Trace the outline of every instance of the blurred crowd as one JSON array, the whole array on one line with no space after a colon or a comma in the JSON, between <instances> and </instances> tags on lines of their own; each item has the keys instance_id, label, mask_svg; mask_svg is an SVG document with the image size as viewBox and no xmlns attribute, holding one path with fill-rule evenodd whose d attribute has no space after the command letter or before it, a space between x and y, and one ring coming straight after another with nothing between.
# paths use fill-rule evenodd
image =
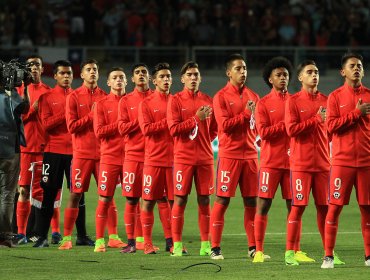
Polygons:
<instances>
[{"instance_id":1,"label":"blurred crowd","mask_svg":"<svg viewBox=\"0 0 370 280\"><path fill-rule=\"evenodd\" d=\"M11 1L7 0L0 6L0 46L63 46L86 45L127 46L177 46L210 45L277 46L353 46L370 45L370 0L223 0L137 0L133 1L125 0L15 0Z\"/></svg>"}]
</instances>

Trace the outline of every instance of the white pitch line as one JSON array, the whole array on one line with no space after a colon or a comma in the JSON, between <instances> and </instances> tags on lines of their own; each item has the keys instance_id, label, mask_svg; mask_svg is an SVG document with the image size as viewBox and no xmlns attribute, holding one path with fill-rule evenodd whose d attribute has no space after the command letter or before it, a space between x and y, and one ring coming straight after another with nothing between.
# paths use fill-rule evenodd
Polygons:
<instances>
[{"instance_id":1,"label":"white pitch line","mask_svg":"<svg viewBox=\"0 0 370 280\"><path fill-rule=\"evenodd\" d=\"M303 232L302 235L318 235L321 233L317 232ZM343 234L363 234L360 232L338 232L338 235ZM286 233L284 232L278 232L274 233L266 233L266 235L286 235ZM244 233L240 233L234 234L230 233L228 234L224 234L222 235L230 236L234 236L247 235Z\"/></svg>"}]
</instances>

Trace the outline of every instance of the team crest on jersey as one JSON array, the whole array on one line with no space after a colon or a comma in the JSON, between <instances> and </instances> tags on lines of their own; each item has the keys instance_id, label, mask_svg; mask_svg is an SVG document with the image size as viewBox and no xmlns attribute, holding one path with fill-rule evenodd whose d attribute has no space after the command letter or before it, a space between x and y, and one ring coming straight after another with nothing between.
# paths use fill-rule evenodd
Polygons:
<instances>
[{"instance_id":1,"label":"team crest on jersey","mask_svg":"<svg viewBox=\"0 0 370 280\"><path fill-rule=\"evenodd\" d=\"M264 186L261 187L261 191L265 193L268 191L268 187L264 185Z\"/></svg>"},{"instance_id":2,"label":"team crest on jersey","mask_svg":"<svg viewBox=\"0 0 370 280\"><path fill-rule=\"evenodd\" d=\"M297 193L296 196L297 200L303 200L303 196L304 197L302 193Z\"/></svg>"},{"instance_id":3,"label":"team crest on jersey","mask_svg":"<svg viewBox=\"0 0 370 280\"><path fill-rule=\"evenodd\" d=\"M150 189L149 188L145 188L144 191L144 193L148 195L150 193Z\"/></svg>"},{"instance_id":4,"label":"team crest on jersey","mask_svg":"<svg viewBox=\"0 0 370 280\"><path fill-rule=\"evenodd\" d=\"M106 185L105 184L101 184L100 188L103 192L104 191L106 190ZM77 186L77 183L76 184Z\"/></svg>"},{"instance_id":5,"label":"team crest on jersey","mask_svg":"<svg viewBox=\"0 0 370 280\"><path fill-rule=\"evenodd\" d=\"M339 192L335 192L334 191L333 196L335 199L339 199L340 197L340 193Z\"/></svg>"},{"instance_id":6,"label":"team crest on jersey","mask_svg":"<svg viewBox=\"0 0 370 280\"><path fill-rule=\"evenodd\" d=\"M48 182L48 176L44 176L42 179L43 182L46 183Z\"/></svg>"},{"instance_id":7,"label":"team crest on jersey","mask_svg":"<svg viewBox=\"0 0 370 280\"><path fill-rule=\"evenodd\" d=\"M130 192L131 191L131 187L128 185L127 185L124 187L126 192Z\"/></svg>"},{"instance_id":8,"label":"team crest on jersey","mask_svg":"<svg viewBox=\"0 0 370 280\"><path fill-rule=\"evenodd\" d=\"M76 188L81 188L81 183L80 182L76 182L75 184Z\"/></svg>"},{"instance_id":9,"label":"team crest on jersey","mask_svg":"<svg viewBox=\"0 0 370 280\"><path fill-rule=\"evenodd\" d=\"M222 185L221 187L221 191L226 192L227 192L228 188L226 185Z\"/></svg>"},{"instance_id":10,"label":"team crest on jersey","mask_svg":"<svg viewBox=\"0 0 370 280\"><path fill-rule=\"evenodd\" d=\"M180 190L182 189L182 185L181 184L177 184L176 186L177 190L181 191Z\"/></svg>"}]
</instances>

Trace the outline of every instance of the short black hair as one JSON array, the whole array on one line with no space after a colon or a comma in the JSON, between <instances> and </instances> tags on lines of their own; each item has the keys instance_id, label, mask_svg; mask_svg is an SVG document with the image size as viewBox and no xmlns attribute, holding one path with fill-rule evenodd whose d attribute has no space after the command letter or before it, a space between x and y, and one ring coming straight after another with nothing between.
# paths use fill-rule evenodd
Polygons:
<instances>
[{"instance_id":1,"label":"short black hair","mask_svg":"<svg viewBox=\"0 0 370 280\"><path fill-rule=\"evenodd\" d=\"M225 66L226 70L230 69L230 66L231 68L233 62L236 60L241 60L245 61L244 57L241 54L235 53L231 55L226 59L225 64Z\"/></svg>"},{"instance_id":2,"label":"short black hair","mask_svg":"<svg viewBox=\"0 0 370 280\"><path fill-rule=\"evenodd\" d=\"M351 58L356 58L360 60L361 62L362 63L363 63L363 59L362 55L358 54L359 53L348 52L344 54L341 59L341 67L343 68L347 61Z\"/></svg>"},{"instance_id":3,"label":"short black hair","mask_svg":"<svg viewBox=\"0 0 370 280\"><path fill-rule=\"evenodd\" d=\"M39 59L40 59L40 60L43 65L43 59L40 55L34 54L32 54L26 57L26 61L28 61L30 59L35 59L33 58Z\"/></svg>"},{"instance_id":4,"label":"short black hair","mask_svg":"<svg viewBox=\"0 0 370 280\"><path fill-rule=\"evenodd\" d=\"M156 74L161 70L170 70L170 65L168 63L164 62L156 64L152 72L152 75L153 79L156 78Z\"/></svg>"},{"instance_id":5,"label":"short black hair","mask_svg":"<svg viewBox=\"0 0 370 280\"><path fill-rule=\"evenodd\" d=\"M193 61L188 61L190 62L185 63L182 67L180 71L181 76L185 74L188 69L195 68L199 68L198 64L197 63Z\"/></svg>"},{"instance_id":6,"label":"short black hair","mask_svg":"<svg viewBox=\"0 0 370 280\"><path fill-rule=\"evenodd\" d=\"M272 88L272 84L269 81L269 79L273 70L279 68L285 68L288 72L290 77L292 76L293 68L292 64L291 63L287 58L280 56L276 57L275 57L268 61L265 66L264 66L262 75L265 82L270 88Z\"/></svg>"},{"instance_id":7,"label":"short black hair","mask_svg":"<svg viewBox=\"0 0 370 280\"><path fill-rule=\"evenodd\" d=\"M134 74L135 69L139 67L145 67L148 71L149 73L149 69L148 67L145 63L139 62L141 63L137 63L133 65L131 69L131 73Z\"/></svg>"},{"instance_id":8,"label":"short black hair","mask_svg":"<svg viewBox=\"0 0 370 280\"><path fill-rule=\"evenodd\" d=\"M96 64L98 69L99 69L99 65L97 60L93 59L86 59L88 60L83 60L85 61L81 62L80 67L81 72L85 65L86 66L88 64Z\"/></svg>"},{"instance_id":9,"label":"short black hair","mask_svg":"<svg viewBox=\"0 0 370 280\"><path fill-rule=\"evenodd\" d=\"M115 71L120 71L124 72L124 69L121 67L113 67L109 69L107 73L107 78L109 78L110 74Z\"/></svg>"},{"instance_id":10,"label":"short black hair","mask_svg":"<svg viewBox=\"0 0 370 280\"><path fill-rule=\"evenodd\" d=\"M304 61L298 65L297 70L297 76L298 78L304 68L305 67L308 65L312 65L317 66L315 61L313 60L306 60Z\"/></svg>"},{"instance_id":11,"label":"short black hair","mask_svg":"<svg viewBox=\"0 0 370 280\"><path fill-rule=\"evenodd\" d=\"M58 67L71 67L72 69L72 65L71 62L70 62L66 60L59 60L55 62L53 66L53 72L55 75L58 71Z\"/></svg>"}]
</instances>

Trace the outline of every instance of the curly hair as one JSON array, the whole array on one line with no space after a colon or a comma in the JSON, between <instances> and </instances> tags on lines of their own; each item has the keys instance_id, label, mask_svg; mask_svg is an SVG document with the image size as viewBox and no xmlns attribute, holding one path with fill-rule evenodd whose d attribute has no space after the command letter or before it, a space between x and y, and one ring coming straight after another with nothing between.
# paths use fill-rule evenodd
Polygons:
<instances>
[{"instance_id":1,"label":"curly hair","mask_svg":"<svg viewBox=\"0 0 370 280\"><path fill-rule=\"evenodd\" d=\"M287 58L280 56L276 57L275 57L268 61L265 66L264 66L262 75L265 82L270 88L272 88L272 84L269 81L270 76L273 70L277 68L283 68L287 69L288 72L290 77L291 77L293 71L293 67L291 63Z\"/></svg>"}]
</instances>

